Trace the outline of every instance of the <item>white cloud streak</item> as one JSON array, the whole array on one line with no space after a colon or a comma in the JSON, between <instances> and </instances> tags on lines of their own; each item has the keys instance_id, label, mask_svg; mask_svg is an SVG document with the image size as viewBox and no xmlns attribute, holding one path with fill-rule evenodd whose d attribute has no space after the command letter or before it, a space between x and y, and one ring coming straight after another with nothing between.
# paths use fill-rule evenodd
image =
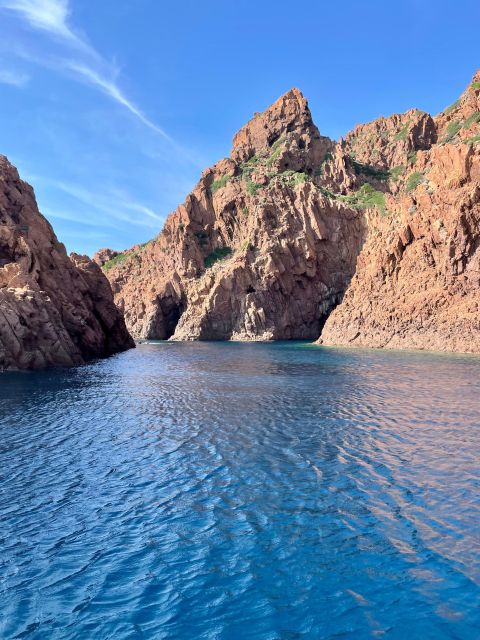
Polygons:
<instances>
[{"instance_id":1,"label":"white cloud streak","mask_svg":"<svg viewBox=\"0 0 480 640\"><path fill-rule=\"evenodd\" d=\"M27 85L30 79L30 76L22 72L12 71L4 69L0 69L0 83L1 83L21 88Z\"/></svg>"},{"instance_id":2,"label":"white cloud streak","mask_svg":"<svg viewBox=\"0 0 480 640\"><path fill-rule=\"evenodd\" d=\"M58 66L73 73L80 79L101 91L127 110L143 124L167 140L172 141L164 130L151 121L133 102L126 97L114 80L118 70L110 64L82 37L75 32L69 24L69 18L71 14L69 0L0 0L0 9L17 15L31 28L45 33L66 45L76 55L74 60L58 62ZM50 59L46 65L51 66Z\"/></svg>"},{"instance_id":3,"label":"white cloud streak","mask_svg":"<svg viewBox=\"0 0 480 640\"><path fill-rule=\"evenodd\" d=\"M69 62L65 66L85 79L91 84L102 90L106 94L123 106L134 115L145 125L166 139L170 139L168 135L159 127L151 121L129 100L128 100L115 83L106 79L89 66L83 64L79 64L75 62Z\"/></svg>"},{"instance_id":4,"label":"white cloud streak","mask_svg":"<svg viewBox=\"0 0 480 640\"><path fill-rule=\"evenodd\" d=\"M72 30L68 25L67 21L71 13L68 0L0 0L0 8L18 14L31 28L43 31L78 47L93 52L90 46L76 34Z\"/></svg>"},{"instance_id":5,"label":"white cloud streak","mask_svg":"<svg viewBox=\"0 0 480 640\"><path fill-rule=\"evenodd\" d=\"M100 193L92 192L80 186L57 180L52 180L37 176L29 176L29 180L36 183L41 183L59 190L78 201L89 206L94 210L106 214L107 218L95 220L95 226L111 226L113 220L148 228L159 229L165 218L159 215L144 205L131 200L128 196L120 197L114 193L104 191ZM58 209L51 213L53 217L68 219L71 214L60 213ZM143 215L137 216L127 212L134 212ZM91 218L87 219L87 224L92 224ZM80 219L70 221L81 221Z\"/></svg>"}]
</instances>

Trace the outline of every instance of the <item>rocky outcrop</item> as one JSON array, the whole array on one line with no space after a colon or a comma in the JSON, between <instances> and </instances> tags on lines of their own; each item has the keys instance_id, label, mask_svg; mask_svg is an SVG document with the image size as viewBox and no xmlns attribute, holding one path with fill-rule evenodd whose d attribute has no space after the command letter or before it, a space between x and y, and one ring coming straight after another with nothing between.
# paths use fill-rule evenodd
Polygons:
<instances>
[{"instance_id":1,"label":"rocky outcrop","mask_svg":"<svg viewBox=\"0 0 480 640\"><path fill-rule=\"evenodd\" d=\"M103 267L103 265L113 259L117 256L119 252L108 248L102 248L97 251L94 255L92 259L98 266Z\"/></svg>"},{"instance_id":2,"label":"rocky outcrop","mask_svg":"<svg viewBox=\"0 0 480 640\"><path fill-rule=\"evenodd\" d=\"M466 91L456 103L428 123L428 131L432 130L432 121L436 132L429 133L431 144L426 144L405 163L387 203L384 216L372 210L368 216L368 239L358 259L356 271L342 302L328 318L320 339L322 344L398 348L408 348L470 352L480 352L480 73L477 73ZM368 150L362 147L361 158L369 162ZM403 159L397 155L393 161L397 166Z\"/></svg>"},{"instance_id":3,"label":"rocky outcrop","mask_svg":"<svg viewBox=\"0 0 480 640\"><path fill-rule=\"evenodd\" d=\"M125 326L123 318L114 303L109 283L98 266L85 256L67 256L64 246L59 243L48 221L39 213L32 188L20 179L16 170L5 157L0 156L0 369L18 369L37 368L55 365L67 366L81 364L93 358L103 357L134 346Z\"/></svg>"},{"instance_id":4,"label":"rocky outcrop","mask_svg":"<svg viewBox=\"0 0 480 640\"><path fill-rule=\"evenodd\" d=\"M203 173L199 183L183 204L169 217L161 234L145 247L136 247L104 265L120 308L124 311L128 326L134 336L144 338L189 340L236 339L248 340L267 339L316 338L327 315L337 303L353 274L356 258L363 242L363 219L361 212L344 202L330 200L320 187L320 173L334 146L330 139L321 136L313 123L306 99L294 88L263 113L257 115L235 136L231 155Z\"/></svg>"},{"instance_id":5,"label":"rocky outcrop","mask_svg":"<svg viewBox=\"0 0 480 640\"><path fill-rule=\"evenodd\" d=\"M196 188L169 218L159 236L145 246L136 246L102 264L131 333L138 338L177 339L318 339L326 344L478 350L478 311L474 298L478 289L478 168L479 78L478 74L460 100L435 118L416 109L358 126L338 143L320 135L311 118L307 102L297 88L289 91L263 113L258 113L235 135L230 156L204 171Z\"/></svg>"}]
</instances>

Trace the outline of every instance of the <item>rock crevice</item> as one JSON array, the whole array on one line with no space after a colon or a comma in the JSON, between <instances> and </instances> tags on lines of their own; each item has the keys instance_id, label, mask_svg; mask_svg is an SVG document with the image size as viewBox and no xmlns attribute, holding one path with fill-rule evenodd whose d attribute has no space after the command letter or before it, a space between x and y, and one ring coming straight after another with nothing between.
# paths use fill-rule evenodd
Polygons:
<instances>
[{"instance_id":1,"label":"rock crevice","mask_svg":"<svg viewBox=\"0 0 480 640\"><path fill-rule=\"evenodd\" d=\"M124 311L128 328L136 338L223 340L318 339L327 344L480 351L478 315L479 175L480 77L477 73L461 99L436 117L415 109L360 125L338 143L320 135L302 93L293 88L262 113L258 113L235 135L230 156L204 171L195 189L169 218L159 236L145 246L136 246L109 259L105 249L98 259L112 285L117 305Z\"/></svg>"}]
</instances>

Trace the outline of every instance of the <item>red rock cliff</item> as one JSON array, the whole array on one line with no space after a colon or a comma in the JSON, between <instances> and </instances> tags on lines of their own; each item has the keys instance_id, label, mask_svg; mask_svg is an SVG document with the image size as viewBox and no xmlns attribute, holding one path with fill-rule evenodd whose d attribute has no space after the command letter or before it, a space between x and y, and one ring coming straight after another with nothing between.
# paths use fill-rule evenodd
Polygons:
<instances>
[{"instance_id":1,"label":"red rock cliff","mask_svg":"<svg viewBox=\"0 0 480 640\"><path fill-rule=\"evenodd\" d=\"M83 363L92 358L103 357L134 346L125 326L123 318L115 305L109 284L99 267L85 256L72 255L71 260L67 255L63 244L59 243L49 223L38 211L32 188L20 179L16 170L5 157L0 156L0 369L16 369L37 368L53 365L69 366Z\"/></svg>"},{"instance_id":2,"label":"red rock cliff","mask_svg":"<svg viewBox=\"0 0 480 640\"><path fill-rule=\"evenodd\" d=\"M118 304L124 311L128 327L136 337L186 339L264 339L317 338L326 316L338 301L353 274L356 258L363 242L362 213L345 202L332 201L320 187L319 178L334 146L330 139L321 136L313 123L306 100L298 90L292 89L262 114L258 114L235 136L231 155L204 172L196 188L168 219L161 234L145 247L136 247L104 265ZM345 167L333 167L332 173L349 172Z\"/></svg>"},{"instance_id":3,"label":"red rock cliff","mask_svg":"<svg viewBox=\"0 0 480 640\"><path fill-rule=\"evenodd\" d=\"M423 117L421 152L413 153L405 147L406 157L398 153L409 140L402 132L400 145L394 145L389 157L381 166L394 173L395 180L383 216L373 210L368 216L368 239L358 258L356 272L341 303L328 318L320 340L323 344L397 348L408 348L472 352L480 351L480 74L478 72L460 99L433 119ZM356 148L363 162L372 164L385 158L381 142L369 147L365 139L356 138ZM377 140L382 120L365 126ZM352 145L352 136L347 136L347 144Z\"/></svg>"},{"instance_id":4,"label":"red rock cliff","mask_svg":"<svg viewBox=\"0 0 480 640\"><path fill-rule=\"evenodd\" d=\"M139 338L208 339L262 339L319 338L326 344L429 348L479 351L478 298L479 78L477 74L463 96L437 118L415 109L359 126L338 143L321 136L313 123L306 99L294 88L265 111L256 115L235 135L231 155L205 171L185 203L169 216L160 235L145 246L136 246L103 264L130 331Z\"/></svg>"}]
</instances>

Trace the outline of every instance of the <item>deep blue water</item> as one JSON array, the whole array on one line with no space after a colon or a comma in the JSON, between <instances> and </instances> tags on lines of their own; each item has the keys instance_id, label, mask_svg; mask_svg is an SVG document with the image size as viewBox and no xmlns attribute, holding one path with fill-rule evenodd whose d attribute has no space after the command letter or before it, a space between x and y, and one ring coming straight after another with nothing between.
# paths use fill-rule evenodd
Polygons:
<instances>
[{"instance_id":1,"label":"deep blue water","mask_svg":"<svg viewBox=\"0 0 480 640\"><path fill-rule=\"evenodd\" d=\"M326 349L297 343L259 344L167 344L143 345L133 351L76 370L0 374L0 637L38 639L273 639L321 638L480 639L480 357Z\"/></svg>"}]
</instances>

